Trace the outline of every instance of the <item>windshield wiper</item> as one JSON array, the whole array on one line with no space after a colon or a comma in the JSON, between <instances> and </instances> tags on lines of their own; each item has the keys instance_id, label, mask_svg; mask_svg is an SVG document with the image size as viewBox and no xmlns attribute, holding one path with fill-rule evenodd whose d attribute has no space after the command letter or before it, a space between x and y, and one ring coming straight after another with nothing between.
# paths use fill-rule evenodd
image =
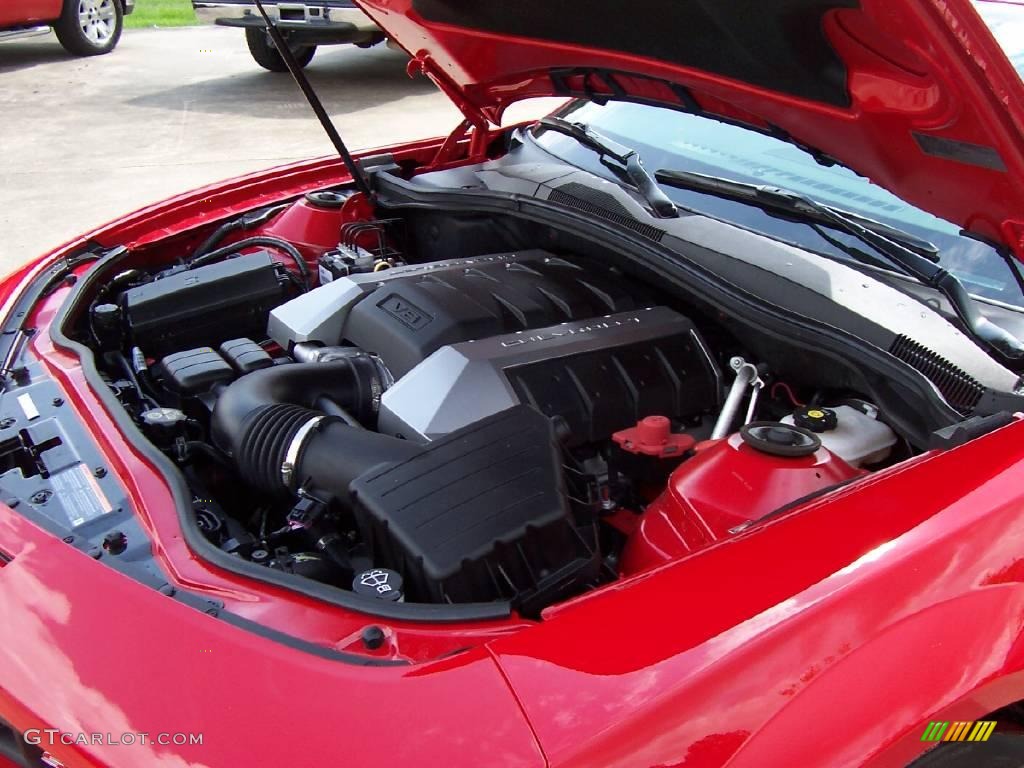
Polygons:
<instances>
[{"instance_id":1,"label":"windshield wiper","mask_svg":"<svg viewBox=\"0 0 1024 768\"><path fill-rule=\"evenodd\" d=\"M852 220L870 232L899 243L933 262L939 262L939 248L934 244L913 234L868 217L832 207L791 191L768 186L763 186L692 172L669 170L658 170L655 175L657 180L669 186L687 189L741 202L746 202L764 209L798 217L803 221L811 221L836 226L835 215ZM843 230L860 237L845 226L838 226ZM775 190L781 195L772 195Z\"/></svg>"},{"instance_id":2,"label":"windshield wiper","mask_svg":"<svg viewBox=\"0 0 1024 768\"><path fill-rule=\"evenodd\" d=\"M776 187L757 185L684 171L660 170L654 175L658 181L669 186L696 191L746 203L801 220L824 224L847 233L867 244L910 276L942 293L971 335L1009 360L1021 360L1024 356L1024 344L1012 334L980 314L968 292L958 278L938 264L938 249L930 243L898 229L832 207L796 192Z\"/></svg>"},{"instance_id":3,"label":"windshield wiper","mask_svg":"<svg viewBox=\"0 0 1024 768\"><path fill-rule=\"evenodd\" d=\"M545 117L538 121L539 127L566 135L605 158L610 158L620 165L631 183L660 218L677 218L679 215L677 207L659 187L654 177L646 170L637 152L606 137L580 123L576 123L555 117Z\"/></svg>"}]
</instances>

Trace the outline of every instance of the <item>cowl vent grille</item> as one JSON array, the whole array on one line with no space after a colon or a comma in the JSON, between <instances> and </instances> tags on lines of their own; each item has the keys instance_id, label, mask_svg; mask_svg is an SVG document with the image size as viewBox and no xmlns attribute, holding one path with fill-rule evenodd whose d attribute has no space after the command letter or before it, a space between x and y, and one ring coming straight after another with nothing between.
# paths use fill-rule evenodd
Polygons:
<instances>
[{"instance_id":1,"label":"cowl vent grille","mask_svg":"<svg viewBox=\"0 0 1024 768\"><path fill-rule=\"evenodd\" d=\"M983 386L966 372L936 353L904 335L899 335L890 348L890 353L907 363L920 372L933 383L950 405L962 413L970 413L981 398L984 390Z\"/></svg>"},{"instance_id":2,"label":"cowl vent grille","mask_svg":"<svg viewBox=\"0 0 1024 768\"><path fill-rule=\"evenodd\" d=\"M606 192L592 189L582 184L572 182L553 190L549 195L548 200L607 220L638 233L648 239L659 242L665 234L663 230L633 218L622 204L614 197Z\"/></svg>"}]
</instances>

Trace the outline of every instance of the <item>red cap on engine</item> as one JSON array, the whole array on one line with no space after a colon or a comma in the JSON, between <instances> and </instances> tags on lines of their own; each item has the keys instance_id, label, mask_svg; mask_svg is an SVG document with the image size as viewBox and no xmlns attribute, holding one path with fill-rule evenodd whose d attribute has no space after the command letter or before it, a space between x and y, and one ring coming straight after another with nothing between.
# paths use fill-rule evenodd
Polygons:
<instances>
[{"instance_id":1,"label":"red cap on engine","mask_svg":"<svg viewBox=\"0 0 1024 768\"><path fill-rule=\"evenodd\" d=\"M654 415L642 419L633 427L613 433L612 438L623 450L631 453L663 458L680 456L693 447L696 441L690 435L679 433L672 433L670 420L666 416Z\"/></svg>"}]
</instances>

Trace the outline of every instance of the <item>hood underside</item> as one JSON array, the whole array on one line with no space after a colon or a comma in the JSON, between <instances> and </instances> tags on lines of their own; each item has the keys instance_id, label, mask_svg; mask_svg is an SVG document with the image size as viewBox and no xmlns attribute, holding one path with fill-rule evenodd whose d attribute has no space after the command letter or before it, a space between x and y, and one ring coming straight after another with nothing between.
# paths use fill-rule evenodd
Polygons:
<instances>
[{"instance_id":1,"label":"hood underside","mask_svg":"<svg viewBox=\"0 0 1024 768\"><path fill-rule=\"evenodd\" d=\"M530 97L557 96L640 101L737 122L790 140L814 152L822 162L839 161L910 202L986 240L1003 243L1024 257L1024 139L1018 126L1024 125L1024 85L968 0L643 0L625 4L602 0L518 0L513 4L488 0L358 0L368 14L414 57L413 65L431 76L475 123L498 123L508 104Z\"/></svg>"}]
</instances>

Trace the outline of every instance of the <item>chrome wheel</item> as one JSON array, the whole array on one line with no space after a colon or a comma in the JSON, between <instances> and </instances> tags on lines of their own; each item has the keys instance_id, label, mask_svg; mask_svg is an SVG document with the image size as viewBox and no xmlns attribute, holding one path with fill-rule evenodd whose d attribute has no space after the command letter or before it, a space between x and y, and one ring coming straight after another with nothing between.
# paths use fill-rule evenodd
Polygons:
<instances>
[{"instance_id":1,"label":"chrome wheel","mask_svg":"<svg viewBox=\"0 0 1024 768\"><path fill-rule=\"evenodd\" d=\"M114 4L119 0L78 0L78 22L84 37L97 47L103 46L113 38L117 29L117 18Z\"/></svg>"}]
</instances>

